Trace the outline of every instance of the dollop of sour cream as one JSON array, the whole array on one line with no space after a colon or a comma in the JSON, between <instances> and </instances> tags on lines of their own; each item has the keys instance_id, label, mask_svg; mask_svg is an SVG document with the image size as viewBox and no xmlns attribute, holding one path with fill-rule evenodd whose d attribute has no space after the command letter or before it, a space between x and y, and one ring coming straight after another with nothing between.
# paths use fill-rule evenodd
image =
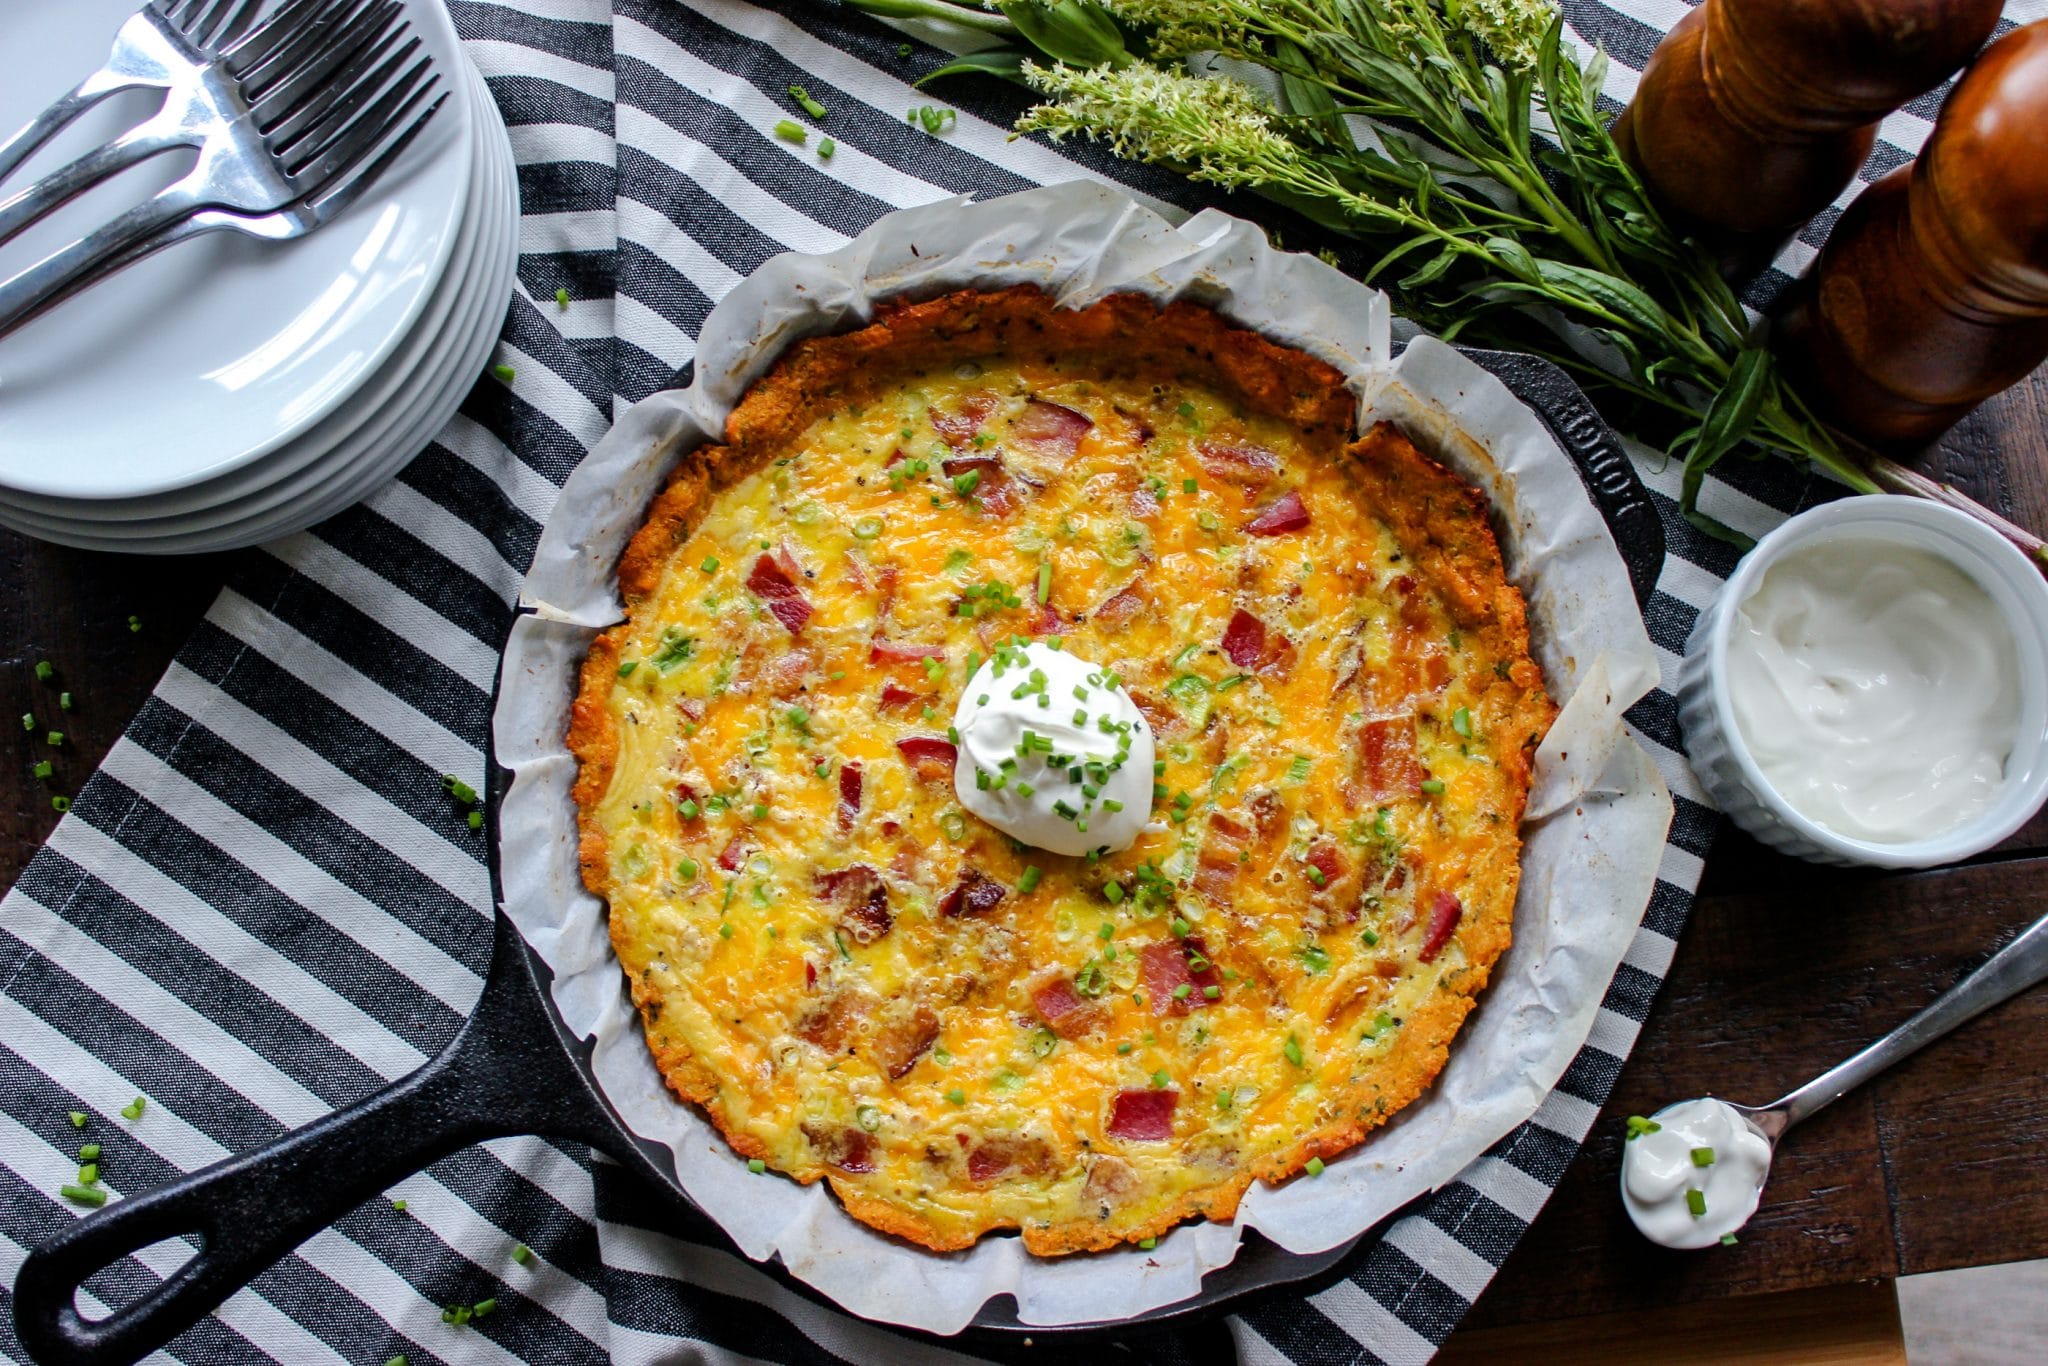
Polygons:
<instances>
[{"instance_id":1,"label":"dollop of sour cream","mask_svg":"<svg viewBox=\"0 0 2048 1366\"><path fill-rule=\"evenodd\" d=\"M1045 642L1003 646L968 679L953 719L960 753L955 768L955 791L964 808L1025 844L1059 854L1083 855L1092 850L1118 851L1130 847L1150 818L1155 743L1147 721L1112 672Z\"/></svg>"},{"instance_id":2,"label":"dollop of sour cream","mask_svg":"<svg viewBox=\"0 0 2048 1366\"><path fill-rule=\"evenodd\" d=\"M1700 1097L1660 1110L1647 1122L1631 1120L1631 1135L1625 1143L1621 1182L1624 1203L1636 1227L1655 1243L1678 1249L1700 1249L1722 1241L1744 1225L1757 1208L1771 1161L1771 1145L1738 1110L1717 1099Z\"/></svg>"},{"instance_id":3,"label":"dollop of sour cream","mask_svg":"<svg viewBox=\"0 0 2048 1366\"><path fill-rule=\"evenodd\" d=\"M1970 576L1934 553L1873 538L1841 538L1794 549L1766 570L1754 592L1738 607L1729 643L1727 684L1736 723L1769 784L1797 811L1842 836L1879 843L1915 842L1956 828L1993 802L2001 785L2019 714L2016 647L2010 627L1990 595Z\"/></svg>"}]
</instances>

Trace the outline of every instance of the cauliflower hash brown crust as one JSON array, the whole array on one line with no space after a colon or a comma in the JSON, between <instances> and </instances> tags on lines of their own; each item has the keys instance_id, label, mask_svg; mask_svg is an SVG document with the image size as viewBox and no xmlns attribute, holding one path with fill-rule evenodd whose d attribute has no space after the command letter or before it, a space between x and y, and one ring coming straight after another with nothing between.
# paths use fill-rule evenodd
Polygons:
<instances>
[{"instance_id":1,"label":"cauliflower hash brown crust","mask_svg":"<svg viewBox=\"0 0 2048 1366\"><path fill-rule=\"evenodd\" d=\"M1484 498L1385 423L1350 441L1354 404L1335 369L1192 306L1121 295L1072 311L1027 287L884 306L870 327L793 344L728 418L726 443L685 455L620 561L625 620L592 643L571 717L583 878L609 905L611 932L656 1061L675 1093L706 1112L738 1154L807 1184L824 1177L856 1219L938 1251L1011 1227L1041 1256L1141 1242L1193 1216L1225 1221L1254 1178L1276 1183L1345 1151L1425 1091L1510 937L1529 762L1555 711L1530 652L1522 597L1506 580ZM947 725L964 688L988 685L987 659L1006 641L1050 638L1121 677L1156 734L1154 820L1128 851L1071 859L1019 845L957 806Z\"/></svg>"}]
</instances>

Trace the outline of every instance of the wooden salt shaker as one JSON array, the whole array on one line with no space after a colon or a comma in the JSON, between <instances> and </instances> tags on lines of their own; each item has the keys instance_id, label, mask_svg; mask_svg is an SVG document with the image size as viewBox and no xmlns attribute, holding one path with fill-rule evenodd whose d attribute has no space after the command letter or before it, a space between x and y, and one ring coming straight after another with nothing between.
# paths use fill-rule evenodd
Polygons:
<instances>
[{"instance_id":1,"label":"wooden salt shaker","mask_svg":"<svg viewBox=\"0 0 2048 1366\"><path fill-rule=\"evenodd\" d=\"M1938 435L1984 399L2018 381L2048 357L2048 20L2011 32L1987 49L1949 96L1920 159L1873 184L1840 219L1781 330L1779 344L1790 368L1838 426L1881 448L1915 447Z\"/></svg>"},{"instance_id":2,"label":"wooden salt shaker","mask_svg":"<svg viewBox=\"0 0 2048 1366\"><path fill-rule=\"evenodd\" d=\"M1752 265L1762 265L1787 236L1832 202L1869 155L1881 117L1950 76L1988 38L1999 16L2002 0L1707 0L1674 26L1650 58L1634 100L1613 126L1618 144L1668 210Z\"/></svg>"}]
</instances>

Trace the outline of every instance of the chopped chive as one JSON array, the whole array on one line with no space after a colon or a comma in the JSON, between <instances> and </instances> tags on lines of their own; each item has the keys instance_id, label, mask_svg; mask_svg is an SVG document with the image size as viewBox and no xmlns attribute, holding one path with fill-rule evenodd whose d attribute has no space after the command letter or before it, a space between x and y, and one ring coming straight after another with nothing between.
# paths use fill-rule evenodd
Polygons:
<instances>
[{"instance_id":1,"label":"chopped chive","mask_svg":"<svg viewBox=\"0 0 2048 1366\"><path fill-rule=\"evenodd\" d=\"M1175 916L1170 923L1171 932L1176 936L1184 938L1191 933L1191 923L1181 916Z\"/></svg>"},{"instance_id":2,"label":"chopped chive","mask_svg":"<svg viewBox=\"0 0 2048 1366\"><path fill-rule=\"evenodd\" d=\"M954 1105L964 1105L966 1097L962 1089L957 1087L948 1090L945 1094L945 1100Z\"/></svg>"},{"instance_id":3,"label":"chopped chive","mask_svg":"<svg viewBox=\"0 0 2048 1366\"><path fill-rule=\"evenodd\" d=\"M1704 1191L1697 1189L1689 1189L1686 1194L1686 1203L1691 1214L1695 1219L1704 1217L1706 1210L1706 1201Z\"/></svg>"},{"instance_id":4,"label":"chopped chive","mask_svg":"<svg viewBox=\"0 0 2048 1366\"><path fill-rule=\"evenodd\" d=\"M555 298L559 310L565 312L569 309L571 301L569 292L566 287L558 287L555 293Z\"/></svg>"},{"instance_id":5,"label":"chopped chive","mask_svg":"<svg viewBox=\"0 0 2048 1366\"><path fill-rule=\"evenodd\" d=\"M1128 1042L1119 1044L1116 1051L1120 1055L1129 1055L1134 1049L1134 1045Z\"/></svg>"},{"instance_id":6,"label":"chopped chive","mask_svg":"<svg viewBox=\"0 0 2048 1366\"><path fill-rule=\"evenodd\" d=\"M1301 1067L1305 1066L1304 1055L1300 1043L1291 1032L1287 1037L1283 1049L1283 1056L1294 1066Z\"/></svg>"},{"instance_id":7,"label":"chopped chive","mask_svg":"<svg viewBox=\"0 0 2048 1366\"><path fill-rule=\"evenodd\" d=\"M1694 1166L1703 1168L1712 1165L1715 1161L1715 1150L1709 1146L1691 1148L1690 1152L1691 1160Z\"/></svg>"},{"instance_id":8,"label":"chopped chive","mask_svg":"<svg viewBox=\"0 0 2048 1366\"><path fill-rule=\"evenodd\" d=\"M811 96L803 87L792 84L787 88L790 96L812 119L823 119L829 114L828 108Z\"/></svg>"},{"instance_id":9,"label":"chopped chive","mask_svg":"<svg viewBox=\"0 0 2048 1366\"><path fill-rule=\"evenodd\" d=\"M81 1163L78 1169L77 1181L79 1185L90 1186L98 1184L99 1177L98 1166L96 1162Z\"/></svg>"},{"instance_id":10,"label":"chopped chive","mask_svg":"<svg viewBox=\"0 0 2048 1366\"><path fill-rule=\"evenodd\" d=\"M471 810L467 816L467 823L470 829L479 830L483 828L484 822L483 813L479 810Z\"/></svg>"},{"instance_id":11,"label":"chopped chive","mask_svg":"<svg viewBox=\"0 0 2048 1366\"><path fill-rule=\"evenodd\" d=\"M1304 1165L1305 1172L1311 1177L1319 1177L1325 1169L1325 1165L1321 1157L1311 1157Z\"/></svg>"},{"instance_id":12,"label":"chopped chive","mask_svg":"<svg viewBox=\"0 0 2048 1366\"><path fill-rule=\"evenodd\" d=\"M1170 1076L1164 1068L1155 1071L1150 1079L1152 1089L1164 1089L1170 1084Z\"/></svg>"},{"instance_id":13,"label":"chopped chive","mask_svg":"<svg viewBox=\"0 0 2048 1366\"><path fill-rule=\"evenodd\" d=\"M54 669L50 662L45 659L37 662L34 668L35 675L38 680L47 681L53 677Z\"/></svg>"},{"instance_id":14,"label":"chopped chive","mask_svg":"<svg viewBox=\"0 0 2048 1366\"><path fill-rule=\"evenodd\" d=\"M1037 601L1042 605L1046 604L1049 600L1052 575L1052 566L1049 560L1040 564L1037 574Z\"/></svg>"},{"instance_id":15,"label":"chopped chive","mask_svg":"<svg viewBox=\"0 0 2048 1366\"><path fill-rule=\"evenodd\" d=\"M103 1146L95 1142L90 1142L81 1146L78 1156L80 1162L96 1162L100 1157Z\"/></svg>"},{"instance_id":16,"label":"chopped chive","mask_svg":"<svg viewBox=\"0 0 2048 1366\"><path fill-rule=\"evenodd\" d=\"M68 691L64 691L60 693L60 709L68 711L73 708L72 694Z\"/></svg>"},{"instance_id":17,"label":"chopped chive","mask_svg":"<svg viewBox=\"0 0 2048 1366\"><path fill-rule=\"evenodd\" d=\"M51 805L53 810L61 814L69 812L73 803L68 796L56 795L51 797Z\"/></svg>"},{"instance_id":18,"label":"chopped chive","mask_svg":"<svg viewBox=\"0 0 2048 1366\"><path fill-rule=\"evenodd\" d=\"M910 43L900 43L897 48L897 55L901 58L909 58L913 53L914 49Z\"/></svg>"},{"instance_id":19,"label":"chopped chive","mask_svg":"<svg viewBox=\"0 0 2048 1366\"><path fill-rule=\"evenodd\" d=\"M515 368L508 364L499 364L493 366L491 370L492 375L501 381L509 384L516 378Z\"/></svg>"},{"instance_id":20,"label":"chopped chive","mask_svg":"<svg viewBox=\"0 0 2048 1366\"><path fill-rule=\"evenodd\" d=\"M639 660L623 660L617 667L617 677L622 678L628 677L639 667Z\"/></svg>"},{"instance_id":21,"label":"chopped chive","mask_svg":"<svg viewBox=\"0 0 2048 1366\"><path fill-rule=\"evenodd\" d=\"M120 1111L121 1115L130 1120L138 1120L144 1112L147 1103L145 1097L138 1095L126 1106Z\"/></svg>"},{"instance_id":22,"label":"chopped chive","mask_svg":"<svg viewBox=\"0 0 2048 1366\"><path fill-rule=\"evenodd\" d=\"M750 1173L758 1175L764 1173L766 1169L765 1160L758 1158L748 1160L747 1168Z\"/></svg>"},{"instance_id":23,"label":"chopped chive","mask_svg":"<svg viewBox=\"0 0 2048 1366\"><path fill-rule=\"evenodd\" d=\"M1158 1241L1156 1237L1148 1237L1139 1241L1137 1245L1140 1249L1149 1251L1156 1249Z\"/></svg>"},{"instance_id":24,"label":"chopped chive","mask_svg":"<svg viewBox=\"0 0 2048 1366\"><path fill-rule=\"evenodd\" d=\"M1443 793L1447 785L1440 779L1423 779L1419 785L1421 791L1426 794L1434 795Z\"/></svg>"},{"instance_id":25,"label":"chopped chive","mask_svg":"<svg viewBox=\"0 0 2048 1366\"><path fill-rule=\"evenodd\" d=\"M35 716L31 713L24 713L21 718L25 732L33 732L36 728Z\"/></svg>"},{"instance_id":26,"label":"chopped chive","mask_svg":"<svg viewBox=\"0 0 2048 1366\"><path fill-rule=\"evenodd\" d=\"M1222 993L1221 987L1215 984L1211 984L1203 987L1203 994L1206 999L1212 1001L1219 999Z\"/></svg>"},{"instance_id":27,"label":"chopped chive","mask_svg":"<svg viewBox=\"0 0 2048 1366\"><path fill-rule=\"evenodd\" d=\"M1462 737L1470 738L1472 731L1472 721L1469 709L1461 706L1453 713L1452 722L1452 727L1455 732Z\"/></svg>"},{"instance_id":28,"label":"chopped chive","mask_svg":"<svg viewBox=\"0 0 2048 1366\"><path fill-rule=\"evenodd\" d=\"M1103 892L1106 898L1113 904L1120 903L1124 897L1124 889L1119 882L1112 880L1104 883Z\"/></svg>"},{"instance_id":29,"label":"chopped chive","mask_svg":"<svg viewBox=\"0 0 2048 1366\"><path fill-rule=\"evenodd\" d=\"M1738 1240L1733 1232L1722 1235L1719 1241L1722 1246L1735 1246Z\"/></svg>"},{"instance_id":30,"label":"chopped chive","mask_svg":"<svg viewBox=\"0 0 2048 1366\"><path fill-rule=\"evenodd\" d=\"M33 772L36 778L46 780L53 775L53 765L47 760L41 760L34 765Z\"/></svg>"},{"instance_id":31,"label":"chopped chive","mask_svg":"<svg viewBox=\"0 0 2048 1366\"><path fill-rule=\"evenodd\" d=\"M772 131L776 137L799 145L807 143L808 131L803 126L789 119L782 119L775 124Z\"/></svg>"},{"instance_id":32,"label":"chopped chive","mask_svg":"<svg viewBox=\"0 0 2048 1366\"><path fill-rule=\"evenodd\" d=\"M407 1211L408 1203L406 1199L402 1198L391 1200L391 1206L394 1211L402 1213Z\"/></svg>"},{"instance_id":33,"label":"chopped chive","mask_svg":"<svg viewBox=\"0 0 2048 1366\"><path fill-rule=\"evenodd\" d=\"M1042 870L1036 866L1026 866L1018 885L1020 893L1029 894L1037 888L1042 876Z\"/></svg>"},{"instance_id":34,"label":"chopped chive","mask_svg":"<svg viewBox=\"0 0 2048 1366\"><path fill-rule=\"evenodd\" d=\"M836 142L828 137L821 139L817 152L821 160L830 160L836 150Z\"/></svg>"},{"instance_id":35,"label":"chopped chive","mask_svg":"<svg viewBox=\"0 0 2048 1366\"><path fill-rule=\"evenodd\" d=\"M1181 983L1174 988L1172 995L1175 1000L1186 1000L1192 993L1192 986L1188 983Z\"/></svg>"},{"instance_id":36,"label":"chopped chive","mask_svg":"<svg viewBox=\"0 0 2048 1366\"><path fill-rule=\"evenodd\" d=\"M75 1111L69 1111L69 1118L72 1125L75 1129L81 1130L85 1127L89 1117L85 1112Z\"/></svg>"},{"instance_id":37,"label":"chopped chive","mask_svg":"<svg viewBox=\"0 0 2048 1366\"><path fill-rule=\"evenodd\" d=\"M131 633L139 633L142 629L142 623L139 616L131 614L128 619L128 626Z\"/></svg>"},{"instance_id":38,"label":"chopped chive","mask_svg":"<svg viewBox=\"0 0 2048 1366\"><path fill-rule=\"evenodd\" d=\"M105 1190L66 1183L60 1189L60 1193L66 1198L76 1203L96 1207L103 1205L107 1197Z\"/></svg>"},{"instance_id":39,"label":"chopped chive","mask_svg":"<svg viewBox=\"0 0 2048 1366\"><path fill-rule=\"evenodd\" d=\"M720 925L719 930L720 938L729 939L733 936L733 928L730 922L725 922Z\"/></svg>"},{"instance_id":40,"label":"chopped chive","mask_svg":"<svg viewBox=\"0 0 2048 1366\"><path fill-rule=\"evenodd\" d=\"M1632 1141L1646 1134L1658 1132L1662 1127L1659 1123L1639 1115L1633 1115L1626 1118L1627 1140Z\"/></svg>"},{"instance_id":41,"label":"chopped chive","mask_svg":"<svg viewBox=\"0 0 2048 1366\"><path fill-rule=\"evenodd\" d=\"M716 556L707 556L700 566L701 573L712 574L716 572L720 566L720 562Z\"/></svg>"},{"instance_id":42,"label":"chopped chive","mask_svg":"<svg viewBox=\"0 0 2048 1366\"><path fill-rule=\"evenodd\" d=\"M686 882L694 880L699 872L699 864L693 859L685 857L678 862L676 871L679 880Z\"/></svg>"},{"instance_id":43,"label":"chopped chive","mask_svg":"<svg viewBox=\"0 0 2048 1366\"><path fill-rule=\"evenodd\" d=\"M56 747L61 746L65 739L65 732L52 730L46 734L46 741L49 746Z\"/></svg>"},{"instance_id":44,"label":"chopped chive","mask_svg":"<svg viewBox=\"0 0 2048 1366\"><path fill-rule=\"evenodd\" d=\"M1198 484L1196 479L1192 477L1182 479L1182 487L1184 492L1190 494L1198 492Z\"/></svg>"},{"instance_id":45,"label":"chopped chive","mask_svg":"<svg viewBox=\"0 0 2048 1366\"><path fill-rule=\"evenodd\" d=\"M515 1263L523 1266L529 1264L534 1256L529 1246L522 1244L516 1244L511 1253L511 1256Z\"/></svg>"},{"instance_id":46,"label":"chopped chive","mask_svg":"<svg viewBox=\"0 0 2048 1366\"><path fill-rule=\"evenodd\" d=\"M1369 928L1361 931L1360 938L1367 947L1376 946L1380 941L1380 934L1376 931Z\"/></svg>"}]
</instances>

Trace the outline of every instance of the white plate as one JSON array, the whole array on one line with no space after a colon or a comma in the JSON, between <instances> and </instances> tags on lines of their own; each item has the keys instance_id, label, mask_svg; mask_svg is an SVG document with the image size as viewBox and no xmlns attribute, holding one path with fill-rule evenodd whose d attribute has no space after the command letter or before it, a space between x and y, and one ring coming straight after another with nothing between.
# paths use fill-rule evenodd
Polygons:
<instances>
[{"instance_id":1,"label":"white plate","mask_svg":"<svg viewBox=\"0 0 2048 1366\"><path fill-rule=\"evenodd\" d=\"M365 422L297 480L289 501L262 499L265 509L234 503L201 517L151 535L138 523L107 524L22 510L0 499L0 522L24 533L88 549L128 553L179 554L231 549L281 537L338 513L398 473L443 428L483 370L500 330L516 270L518 233L516 173L507 136L482 81L472 70L471 84L479 109L479 166L485 183L473 203L480 240L450 284L458 297L456 315L412 377L408 392Z\"/></svg>"},{"instance_id":2,"label":"white plate","mask_svg":"<svg viewBox=\"0 0 2048 1366\"><path fill-rule=\"evenodd\" d=\"M468 101L455 98L373 191L342 220L287 248L228 233L211 234L145 261L0 342L0 486L70 498L123 497L175 488L220 474L276 451L334 411L413 330L443 274L458 236L475 147ZM14 129L105 57L109 40L136 0L67 0L0 6L0 52L37 54L34 63L14 61L0 88L0 127ZM183 171L186 156L160 157L76 203L0 251L0 273L11 274ZM138 96L94 111L16 175L31 175L119 131L136 113ZM413 29L442 72L460 79L460 47L445 11L436 0L405 0Z\"/></svg>"},{"instance_id":3,"label":"white plate","mask_svg":"<svg viewBox=\"0 0 2048 1366\"><path fill-rule=\"evenodd\" d=\"M504 128L480 75L465 59L461 64L464 97L473 107L471 126L482 149L473 159L463 223L450 265L418 323L395 354L323 424L278 451L221 477L164 494L129 499L83 500L34 495L0 488L0 505L17 520L47 534L75 533L101 540L154 540L243 521L299 498L348 458L354 444L390 429L389 413L403 411L418 387L436 382L448 352L468 339L467 314L486 279L480 267L502 225L503 206L512 172L491 143L505 144Z\"/></svg>"}]
</instances>

